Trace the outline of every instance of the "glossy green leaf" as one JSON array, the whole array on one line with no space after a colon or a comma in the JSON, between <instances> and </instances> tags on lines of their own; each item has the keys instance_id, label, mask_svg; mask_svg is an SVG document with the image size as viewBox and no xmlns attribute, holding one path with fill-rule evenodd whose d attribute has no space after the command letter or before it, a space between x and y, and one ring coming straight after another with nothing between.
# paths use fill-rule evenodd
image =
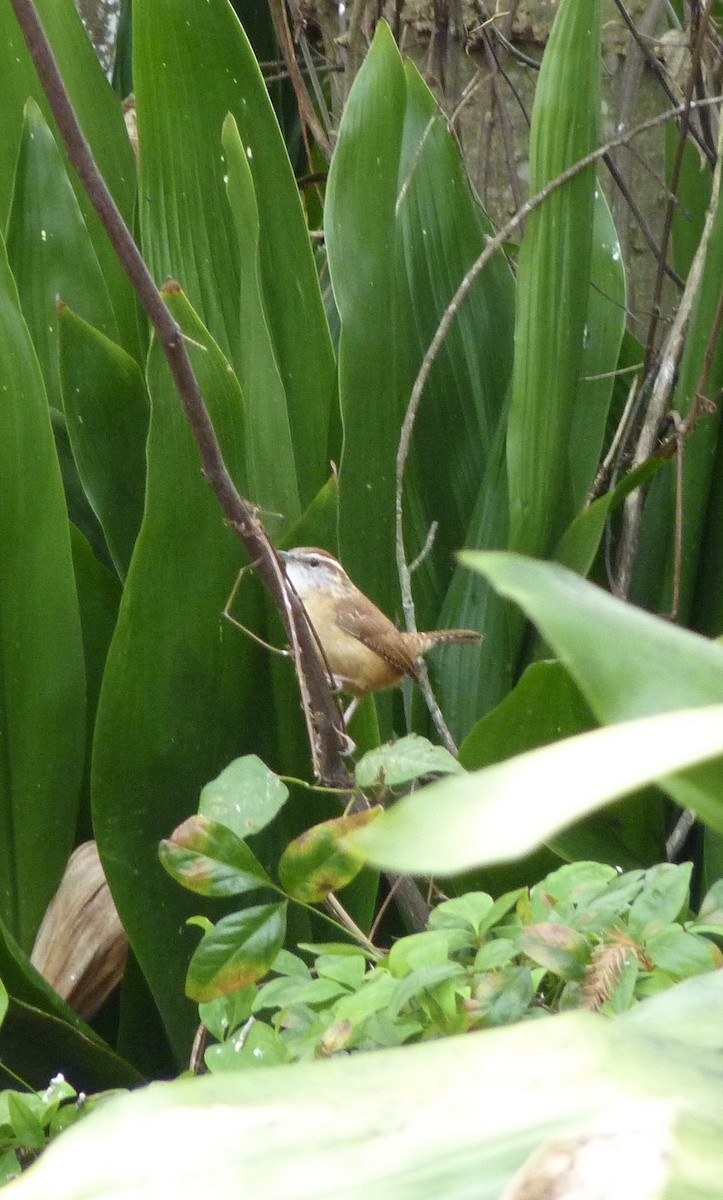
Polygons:
<instances>
[{"instance_id":1,"label":"glossy green leaf","mask_svg":"<svg viewBox=\"0 0 723 1200\"><path fill-rule=\"evenodd\" d=\"M574 514L567 479L569 457L576 453L570 438L578 392L590 281L595 183L595 169L593 165L555 191L529 216L518 258L515 351L507 446L510 504L510 548L540 556L550 552ZM535 94L530 144L530 192L535 194L599 144L601 0L562 0L547 44Z\"/></svg>"},{"instance_id":2,"label":"glossy green leaf","mask_svg":"<svg viewBox=\"0 0 723 1200\"><path fill-rule=\"evenodd\" d=\"M206 1065L211 1073L245 1070L279 1065L288 1061L289 1055L279 1034L268 1026L261 1023L254 1023L244 1032L230 1038L221 1045L208 1047L205 1057Z\"/></svg>"},{"instance_id":3,"label":"glossy green leaf","mask_svg":"<svg viewBox=\"0 0 723 1200\"><path fill-rule=\"evenodd\" d=\"M134 950L151 987L180 1062L186 1060L197 1022L193 1006L183 999L183 979L195 939L183 922L200 904L164 874L155 853L159 841L197 808L199 789L256 740L255 714L265 669L265 655L221 618L239 567L240 549L201 473L198 452L159 347L153 345L149 367L149 393L151 398L146 503L104 676L94 743L92 786L96 838L113 893ZM181 293L171 291L166 299L189 338L189 351L231 472L243 487L243 406L238 384L220 352ZM246 625L254 626L252 592L241 615Z\"/></svg>"},{"instance_id":4,"label":"glossy green leaf","mask_svg":"<svg viewBox=\"0 0 723 1200\"><path fill-rule=\"evenodd\" d=\"M496 588L522 606L567 667L599 719L609 721L723 700L723 647L690 632L678 628L612 596L557 564L545 563L511 554L463 553L464 564L490 578Z\"/></svg>"},{"instance_id":5,"label":"glossy green leaf","mask_svg":"<svg viewBox=\"0 0 723 1200\"><path fill-rule=\"evenodd\" d=\"M255 1200L275 1200L288 1194L290 1165L297 1200L334 1200L342 1195L376 1195L387 1200L427 1200L432 1189L436 1200L496 1200L524 1177L525 1187L539 1181L541 1156L569 1171L571 1148L582 1142L594 1165L582 1178L611 1195L651 1195L662 1187L689 1200L709 1200L718 1193L721 1169L720 1064L723 976L718 971L669 990L616 1021L581 1013L525 1022L514 1027L431 1041L421 1046L277 1066L268 1071L239 1072L155 1085L106 1104L49 1147L35 1168L10 1186L9 1200L77 1200L79 1192L100 1200L133 1200L142 1186L150 1196L172 1191L176 1200L191 1200L209 1186L209 1148L213 1149L214 1186L219 1200L237 1196L240 1178ZM479 1079L495 1079L495 1099L479 1122ZM395 1114L392 1122L380 1120L380 1112Z\"/></svg>"},{"instance_id":6,"label":"glossy green leaf","mask_svg":"<svg viewBox=\"0 0 723 1200\"><path fill-rule=\"evenodd\" d=\"M339 383L344 436L340 490L340 548L343 560L357 582L389 613L399 610L398 589L393 568L396 458L401 424L417 369L443 314L464 275L483 248L491 228L470 188L457 147L432 95L413 66L404 67L388 26L380 21L370 51L354 83L343 114L327 187L325 229L331 277L340 318ZM422 401L406 479L404 528L415 553L423 545L431 519L439 521L438 540L416 579L421 622L435 621L452 571L451 551L460 544L477 494L484 459L501 411L510 363L514 282L501 255L473 288L436 363ZM449 457L438 455L441 444L449 448Z\"/></svg>"},{"instance_id":7,"label":"glossy green leaf","mask_svg":"<svg viewBox=\"0 0 723 1200\"><path fill-rule=\"evenodd\" d=\"M587 576L593 564L610 516L635 489L648 483L665 463L662 458L652 458L624 476L615 487L597 498L587 507L577 514L562 536L555 551L555 560L582 575Z\"/></svg>"},{"instance_id":8,"label":"glossy green leaf","mask_svg":"<svg viewBox=\"0 0 723 1200\"><path fill-rule=\"evenodd\" d=\"M200 795L199 812L203 816L228 827L242 840L260 831L276 816L288 799L288 789L282 780L276 775L255 755L247 755L235 760L226 767L217 778L203 788Z\"/></svg>"},{"instance_id":9,"label":"glossy green leaf","mask_svg":"<svg viewBox=\"0 0 723 1200\"><path fill-rule=\"evenodd\" d=\"M222 126L229 112L234 117L253 177L259 221L259 262L266 317L286 395L302 506L309 503L328 477L329 414L333 396L335 368L331 343L298 189L265 84L245 34L227 0L212 0L201 6L194 0L135 0L133 12L134 74L141 155L141 227L144 250L156 279L177 278L214 338L243 376L240 313L241 280L236 232L223 177L229 172L221 144Z\"/></svg>"},{"instance_id":10,"label":"glossy green leaf","mask_svg":"<svg viewBox=\"0 0 723 1200\"><path fill-rule=\"evenodd\" d=\"M36 6L80 122L102 173L128 225L132 227L136 185L134 156L126 131L121 106L103 73L72 0L39 0ZM4 0L0 7L0 43L4 48L3 69L0 79L0 110L3 114L0 143L0 228L5 229L10 202L25 105L29 95L35 98L54 132L55 126L10 4ZM69 176L96 252L109 294L124 347L136 357L141 354L135 294L75 173L71 171Z\"/></svg>"},{"instance_id":11,"label":"glossy green leaf","mask_svg":"<svg viewBox=\"0 0 723 1200\"><path fill-rule=\"evenodd\" d=\"M628 927L633 937L642 940L680 918L683 911L687 909L693 863L674 864L661 862L646 873L643 888L631 905Z\"/></svg>"},{"instance_id":12,"label":"glossy green leaf","mask_svg":"<svg viewBox=\"0 0 723 1200\"><path fill-rule=\"evenodd\" d=\"M43 373L49 403L56 408L61 408L58 356L58 301L68 303L108 336L117 340L118 332L110 298L96 254L54 138L35 101L31 99L27 105L7 231L8 258L18 289L21 305Z\"/></svg>"},{"instance_id":13,"label":"glossy green leaf","mask_svg":"<svg viewBox=\"0 0 723 1200\"><path fill-rule=\"evenodd\" d=\"M559 830L636 788L723 753L722 705L674 712L596 730L521 755L478 772L446 778L403 799L370 826L350 839L354 848L363 851L374 865L410 874L452 874L484 864L516 859L552 838ZM707 811L723 826L723 813L710 802Z\"/></svg>"},{"instance_id":14,"label":"glossy green leaf","mask_svg":"<svg viewBox=\"0 0 723 1200\"><path fill-rule=\"evenodd\" d=\"M579 689L564 666L556 661L535 662L525 671L517 685L504 700L475 726L460 748L460 760L467 769L478 768L592 728L595 720ZM658 861L665 856L666 820L665 803L661 796L646 792L637 797L616 805L555 836L550 843L552 849L566 860L597 858L629 868Z\"/></svg>"},{"instance_id":15,"label":"glossy green leaf","mask_svg":"<svg viewBox=\"0 0 723 1200\"><path fill-rule=\"evenodd\" d=\"M681 561L678 570L679 604L678 619L710 633L719 634L722 626L719 584L721 573L718 547L721 534L721 510L718 487L719 474L715 447L720 438L720 407L704 412L685 441L682 493L679 499L677 475L672 466L655 480L647 502L631 596L646 606L662 613L671 610L676 567L675 536L675 512L679 500L683 516ZM672 404L683 419L692 417L699 403L715 403L723 383L723 337L717 328L719 298L723 290L723 196L719 196L701 280L686 331L684 348ZM698 395L710 357L705 396Z\"/></svg>"},{"instance_id":16,"label":"glossy green leaf","mask_svg":"<svg viewBox=\"0 0 723 1200\"><path fill-rule=\"evenodd\" d=\"M512 366L514 319L514 278L504 254L495 255L464 301L431 371L416 419L409 466L405 483L405 530L412 557L424 544L432 521L438 522L432 550L413 577L419 624L435 624L454 568L454 554L463 542L478 495L483 471L494 445L502 414ZM404 412L420 364L459 283L495 232L470 184L460 148L437 101L415 65L405 62L407 93L399 168L395 226L396 240L395 356L398 360L399 392Z\"/></svg>"},{"instance_id":17,"label":"glossy green leaf","mask_svg":"<svg viewBox=\"0 0 723 1200\"><path fill-rule=\"evenodd\" d=\"M657 967L676 978L683 978L713 970L721 966L720 954L713 943L705 938L687 932L676 926L669 926L646 940L644 948L646 957Z\"/></svg>"},{"instance_id":18,"label":"glossy green leaf","mask_svg":"<svg viewBox=\"0 0 723 1200\"><path fill-rule=\"evenodd\" d=\"M540 661L527 668L514 690L489 714L478 722L460 747L460 761L466 769L475 769L503 760L513 755L590 729L596 723L589 707L564 667L558 662Z\"/></svg>"},{"instance_id":19,"label":"glossy green leaf","mask_svg":"<svg viewBox=\"0 0 723 1200\"><path fill-rule=\"evenodd\" d=\"M227 192L237 236L239 273L242 284L240 290L239 345L236 356L239 377L247 412L246 471L250 497L266 511L268 528L275 533L287 530L300 517L300 501L297 480L297 471L284 387L275 356L266 316L262 289L259 240L260 220L250 163L233 117L230 113L224 121L222 140L227 169Z\"/></svg>"},{"instance_id":20,"label":"glossy green leaf","mask_svg":"<svg viewBox=\"0 0 723 1200\"><path fill-rule=\"evenodd\" d=\"M33 1094L25 1096L21 1093L9 1092L7 1098L8 1115L12 1126L14 1136L25 1146L31 1149L41 1149L45 1142L45 1137L43 1127L32 1101L37 1100Z\"/></svg>"},{"instance_id":21,"label":"glossy green leaf","mask_svg":"<svg viewBox=\"0 0 723 1200\"><path fill-rule=\"evenodd\" d=\"M286 904L269 904L246 909L223 918L203 938L194 953L189 966L186 987L186 994L198 1002L206 1002L248 986L267 975L283 942L286 925Z\"/></svg>"},{"instance_id":22,"label":"glossy green leaf","mask_svg":"<svg viewBox=\"0 0 723 1200\"><path fill-rule=\"evenodd\" d=\"M120 348L66 306L59 313L59 352L63 407L74 457L85 492L102 527L111 556L121 579L125 579L143 514L145 483L145 449L148 430L149 404L143 377L135 361Z\"/></svg>"},{"instance_id":23,"label":"glossy green leaf","mask_svg":"<svg viewBox=\"0 0 723 1200\"><path fill-rule=\"evenodd\" d=\"M651 713L711 703L723 700L723 650L719 646L616 599L559 566L502 554L463 554L464 563L483 573L500 593L520 604L565 664L600 721L616 721ZM666 789L682 806L694 808L704 820L720 825L719 800L723 778L721 764L711 763L686 773L685 778L666 779Z\"/></svg>"},{"instance_id":24,"label":"glossy green leaf","mask_svg":"<svg viewBox=\"0 0 723 1200\"><path fill-rule=\"evenodd\" d=\"M266 886L272 886L270 879L254 855L240 838L224 825L219 824L201 815L193 815L177 828L169 838L162 841L159 848L160 861L172 878L189 890L208 896L226 896L237 895Z\"/></svg>"},{"instance_id":25,"label":"glossy green leaf","mask_svg":"<svg viewBox=\"0 0 723 1200\"><path fill-rule=\"evenodd\" d=\"M548 923L526 926L517 937L515 946L532 960L565 980L578 980L583 978L592 947L586 937L572 929L560 924Z\"/></svg>"},{"instance_id":26,"label":"glossy green leaf","mask_svg":"<svg viewBox=\"0 0 723 1200\"><path fill-rule=\"evenodd\" d=\"M340 551L345 565L359 586L390 614L398 608L398 590L393 573L394 467L402 413L396 382L393 257L397 180L406 98L406 85L402 61L389 28L383 20L377 27L372 47L355 79L344 109L328 177L325 210L325 232L330 273L341 324L339 348L339 392L344 434L340 487Z\"/></svg>"},{"instance_id":27,"label":"glossy green leaf","mask_svg":"<svg viewBox=\"0 0 723 1200\"><path fill-rule=\"evenodd\" d=\"M474 999L479 1017L484 1018L484 1024L493 1027L497 1027L517 1022L525 1016L534 997L534 984L531 971L526 967L518 967L506 970L500 974L488 976L480 980L475 990Z\"/></svg>"},{"instance_id":28,"label":"glossy green leaf","mask_svg":"<svg viewBox=\"0 0 723 1200\"><path fill-rule=\"evenodd\" d=\"M416 734L411 734L367 752L356 764L355 775L357 786L363 789L381 786L395 787L430 774L444 774L457 773L462 770L458 761L443 746L437 746Z\"/></svg>"},{"instance_id":29,"label":"glossy green leaf","mask_svg":"<svg viewBox=\"0 0 723 1200\"><path fill-rule=\"evenodd\" d=\"M81 805L75 841L94 838L90 814L90 773L95 720L103 674L110 644L115 628L122 589L119 579L113 572L96 558L87 540L71 522L70 531L73 565L81 625L86 677L86 752Z\"/></svg>"},{"instance_id":30,"label":"glossy green leaf","mask_svg":"<svg viewBox=\"0 0 723 1200\"><path fill-rule=\"evenodd\" d=\"M671 227L673 262L675 269L682 278L686 279L698 245L711 195L712 177L710 164L692 140L686 140L683 149L677 192L678 201L673 210ZM673 164L678 154L680 135L674 123L665 127L666 176L670 182Z\"/></svg>"},{"instance_id":31,"label":"glossy green leaf","mask_svg":"<svg viewBox=\"0 0 723 1200\"><path fill-rule=\"evenodd\" d=\"M199 1015L206 1028L220 1041L224 1040L229 1034L244 1024L251 1015L254 1001L259 991L255 984L199 1006Z\"/></svg>"},{"instance_id":32,"label":"glossy green leaf","mask_svg":"<svg viewBox=\"0 0 723 1200\"><path fill-rule=\"evenodd\" d=\"M335 818L313 827L295 839L284 851L278 865L279 880L290 896L305 903L320 903L329 893L343 888L358 874L364 864L364 859L356 850L348 848L346 837L374 822L381 812L380 807L373 807L362 812Z\"/></svg>"},{"instance_id":33,"label":"glossy green leaf","mask_svg":"<svg viewBox=\"0 0 723 1200\"><path fill-rule=\"evenodd\" d=\"M4 746L0 776L0 914L25 950L29 950L46 907L58 883L73 844L85 744L85 685L82 642L65 503L41 374L22 316L4 248L0 243L0 343L6 348L0 360L0 527L3 567L0 577L0 677L2 681L0 724Z\"/></svg>"},{"instance_id":34,"label":"glossy green leaf","mask_svg":"<svg viewBox=\"0 0 723 1200\"><path fill-rule=\"evenodd\" d=\"M89 1030L85 1032L61 1019L11 996L8 1012L2 1028L2 1061L0 1065L0 1085L14 1085L12 1073L34 1089L46 1088L50 1079L57 1074L61 1065L64 1074L78 1091L94 1092L116 1087L137 1086L142 1080L141 1075Z\"/></svg>"},{"instance_id":35,"label":"glossy green leaf","mask_svg":"<svg viewBox=\"0 0 723 1200\"><path fill-rule=\"evenodd\" d=\"M589 286L579 365L579 376L572 412L568 452L569 501L572 512L577 513L583 508L601 459L607 418L626 320L627 296L625 273L617 233L605 195L597 185L593 197L592 236Z\"/></svg>"},{"instance_id":36,"label":"glossy green leaf","mask_svg":"<svg viewBox=\"0 0 723 1200\"><path fill-rule=\"evenodd\" d=\"M466 973L460 964L448 961L415 969L398 981L387 1009L388 1016L395 1020L407 1005L416 1000L423 1004L428 995L434 997L434 989L439 985L452 980L462 983L466 981Z\"/></svg>"}]
</instances>

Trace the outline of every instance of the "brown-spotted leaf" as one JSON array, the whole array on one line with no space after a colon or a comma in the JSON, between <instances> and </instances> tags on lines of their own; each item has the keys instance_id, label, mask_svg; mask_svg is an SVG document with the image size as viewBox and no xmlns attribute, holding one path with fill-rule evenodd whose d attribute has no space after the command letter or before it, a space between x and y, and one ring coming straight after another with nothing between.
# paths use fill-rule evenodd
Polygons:
<instances>
[{"instance_id":1,"label":"brown-spotted leaf","mask_svg":"<svg viewBox=\"0 0 723 1200\"><path fill-rule=\"evenodd\" d=\"M345 886L358 874L365 861L362 854L345 846L345 836L369 825L383 811L379 805L362 812L332 819L312 827L289 844L281 857L279 864L279 878L284 888L291 897L306 903L319 903L331 893Z\"/></svg>"},{"instance_id":2,"label":"brown-spotted leaf","mask_svg":"<svg viewBox=\"0 0 723 1200\"><path fill-rule=\"evenodd\" d=\"M517 941L518 948L534 961L565 980L580 979L583 975L593 947L584 936L575 930L563 925L552 923L542 923L526 927L521 933Z\"/></svg>"},{"instance_id":3,"label":"brown-spotted leaf","mask_svg":"<svg viewBox=\"0 0 723 1200\"><path fill-rule=\"evenodd\" d=\"M255 983L267 974L283 944L286 926L286 902L256 906L222 918L202 939L192 957L186 980L186 995L196 1002L205 1003Z\"/></svg>"},{"instance_id":4,"label":"brown-spotted leaf","mask_svg":"<svg viewBox=\"0 0 723 1200\"><path fill-rule=\"evenodd\" d=\"M274 886L261 865L245 843L227 827L200 814L195 814L177 827L170 839L163 840L159 847L159 858L167 872L187 889L208 896L224 896L237 895L265 886Z\"/></svg>"}]
</instances>

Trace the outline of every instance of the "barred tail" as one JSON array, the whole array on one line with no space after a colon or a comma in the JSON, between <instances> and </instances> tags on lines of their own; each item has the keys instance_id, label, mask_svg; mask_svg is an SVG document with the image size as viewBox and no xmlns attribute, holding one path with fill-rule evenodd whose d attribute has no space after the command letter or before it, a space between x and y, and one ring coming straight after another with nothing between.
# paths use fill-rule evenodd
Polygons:
<instances>
[{"instance_id":1,"label":"barred tail","mask_svg":"<svg viewBox=\"0 0 723 1200\"><path fill-rule=\"evenodd\" d=\"M476 644L480 642L482 636L479 632L465 629L430 630L419 634L422 654L424 654L433 647L440 644Z\"/></svg>"}]
</instances>

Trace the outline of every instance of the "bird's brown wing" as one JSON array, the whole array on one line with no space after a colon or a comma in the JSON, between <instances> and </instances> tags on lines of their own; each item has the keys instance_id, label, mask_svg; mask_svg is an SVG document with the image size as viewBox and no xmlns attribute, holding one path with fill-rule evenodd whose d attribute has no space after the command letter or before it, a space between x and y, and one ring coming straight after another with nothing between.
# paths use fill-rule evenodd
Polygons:
<instances>
[{"instance_id":1,"label":"bird's brown wing","mask_svg":"<svg viewBox=\"0 0 723 1200\"><path fill-rule=\"evenodd\" d=\"M351 605L337 615L337 622L340 627L389 664L391 668L403 675L416 676L415 656L405 643L405 635L400 633L388 618L384 618L388 628L389 637L385 637L385 627L379 623L381 614L377 613L373 619L366 617L362 611Z\"/></svg>"}]
</instances>

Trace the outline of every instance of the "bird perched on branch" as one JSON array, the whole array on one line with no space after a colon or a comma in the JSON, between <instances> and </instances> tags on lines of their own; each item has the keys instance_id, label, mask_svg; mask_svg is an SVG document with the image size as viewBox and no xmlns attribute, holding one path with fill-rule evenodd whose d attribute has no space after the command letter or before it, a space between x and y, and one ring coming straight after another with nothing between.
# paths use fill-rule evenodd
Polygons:
<instances>
[{"instance_id":1,"label":"bird perched on branch","mask_svg":"<svg viewBox=\"0 0 723 1200\"><path fill-rule=\"evenodd\" d=\"M312 547L299 547L279 553L288 579L303 604L317 637L336 688L359 699L371 692L399 685L405 676L417 679L417 661L438 644L474 644L480 641L479 632L463 629L453 629L418 632L402 631L353 583L337 559L326 551Z\"/></svg>"}]
</instances>

